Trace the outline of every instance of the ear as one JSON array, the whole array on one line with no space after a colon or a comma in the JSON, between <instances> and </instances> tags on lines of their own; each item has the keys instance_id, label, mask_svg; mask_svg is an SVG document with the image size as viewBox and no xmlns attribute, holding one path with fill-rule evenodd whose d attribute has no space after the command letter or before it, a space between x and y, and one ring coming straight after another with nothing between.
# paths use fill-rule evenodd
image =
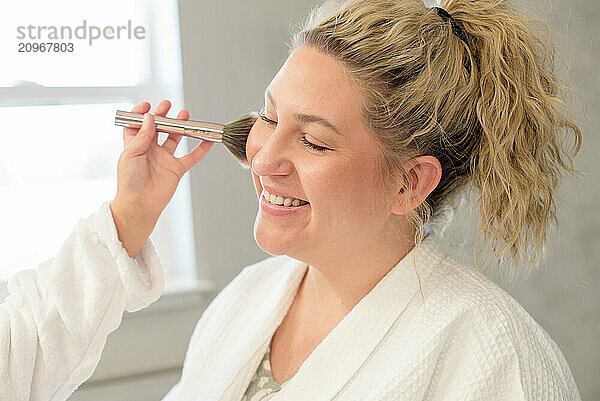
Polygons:
<instances>
[{"instance_id":1,"label":"ear","mask_svg":"<svg viewBox=\"0 0 600 401\"><path fill-rule=\"evenodd\" d=\"M397 196L391 207L391 212L395 214L402 215L407 213L420 205L437 186L441 178L442 172L442 168L437 158L433 156L419 156L409 160L409 176L404 179L405 185L398 190ZM412 188L412 193L406 190L407 187Z\"/></svg>"}]
</instances>

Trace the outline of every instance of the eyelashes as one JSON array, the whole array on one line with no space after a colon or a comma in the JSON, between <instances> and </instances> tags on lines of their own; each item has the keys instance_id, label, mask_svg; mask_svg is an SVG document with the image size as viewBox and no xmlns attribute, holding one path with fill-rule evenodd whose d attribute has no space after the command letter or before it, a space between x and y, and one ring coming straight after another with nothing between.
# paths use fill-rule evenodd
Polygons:
<instances>
[{"instance_id":1,"label":"eyelashes","mask_svg":"<svg viewBox=\"0 0 600 401\"><path fill-rule=\"evenodd\" d=\"M317 151L322 152L327 150L331 150L328 148L322 147L312 143L305 139L307 138L303 137L302 136L301 142L302 142L307 146Z\"/></svg>"},{"instance_id":2,"label":"eyelashes","mask_svg":"<svg viewBox=\"0 0 600 401\"><path fill-rule=\"evenodd\" d=\"M319 152L323 152L327 150L331 150L331 149L324 147L320 146L310 142L303 136L300 141L306 145L308 147L314 150ZM274 121L267 118L263 113L263 111L259 112L259 117L266 123L271 126L274 126L278 123Z\"/></svg>"}]
</instances>

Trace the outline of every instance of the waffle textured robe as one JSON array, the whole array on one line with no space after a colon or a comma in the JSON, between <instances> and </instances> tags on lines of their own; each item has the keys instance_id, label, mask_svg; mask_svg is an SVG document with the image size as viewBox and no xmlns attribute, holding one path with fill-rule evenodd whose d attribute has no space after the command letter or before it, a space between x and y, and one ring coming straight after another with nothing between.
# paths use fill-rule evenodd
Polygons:
<instances>
[{"instance_id":1,"label":"waffle textured robe","mask_svg":"<svg viewBox=\"0 0 600 401\"><path fill-rule=\"evenodd\" d=\"M87 218L80 220L72 233L65 241L54 258L44 261L35 269L24 270L12 276L8 282L9 295L0 307L0 401L51 401L66 400L78 386L90 377L98 365L108 335L120 325L124 310L132 312L142 309L158 299L164 288L164 276L162 264L150 239L146 242L135 260L130 258L119 240L109 206L111 202L104 202L96 212Z\"/></svg>"},{"instance_id":2,"label":"waffle textured robe","mask_svg":"<svg viewBox=\"0 0 600 401\"><path fill-rule=\"evenodd\" d=\"M269 401L501 400L581 400L567 362L553 340L512 297L470 266L463 265L444 253L433 232L404 258L360 301L313 351L296 373ZM54 258L43 263L37 269L17 273L9 282L10 295L0 309L0 400L65 400L96 368L108 334L118 327L124 310L136 311L156 300L164 287L162 266L150 239L144 246L136 259L129 258L119 241L107 201L96 213L81 221ZM199 319L187 350L181 378L165 397L163 401L239 401L245 393L267 350L271 338L291 304L307 266L298 260L283 255L269 258L245 267L217 296Z\"/></svg>"}]
</instances>

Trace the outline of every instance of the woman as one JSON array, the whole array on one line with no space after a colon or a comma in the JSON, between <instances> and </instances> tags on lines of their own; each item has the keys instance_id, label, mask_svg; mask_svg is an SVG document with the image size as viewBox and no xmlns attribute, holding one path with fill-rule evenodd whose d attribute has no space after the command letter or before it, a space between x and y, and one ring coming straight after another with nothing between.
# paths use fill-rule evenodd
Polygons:
<instances>
[{"instance_id":1,"label":"woman","mask_svg":"<svg viewBox=\"0 0 600 401\"><path fill-rule=\"evenodd\" d=\"M553 198L561 171L575 172L571 162L579 147L582 134L561 108L558 83L525 20L504 0L452 1L440 9L426 7L418 0L358 0L316 9L292 43L290 56L265 91L265 106L248 137L247 154L260 206L253 233L259 246L273 256L245 268L210 304L196 326L186 356L181 379L164 400L580 400L569 366L555 343L516 301L476 270L447 257L437 244L438 230L445 206L470 183L481 192L479 233L492 244L494 259L511 274L519 261L534 267L556 214ZM11 373L0 389L10 399L64 399L95 370L107 335L119 325L123 310L136 311L157 299L163 287L162 268L149 236L183 174L205 157L213 142L205 142L181 159L172 157L180 137L172 136L159 146L150 115L140 130L124 129L125 148L118 164L118 188L116 198L80 224L54 260L12 278L2 314L4 370ZM561 128L571 129L576 144L572 155L562 150ZM171 105L163 100L154 112L164 117ZM151 105L143 102L132 111L147 113ZM178 118L190 118L184 109ZM68 334L71 343L59 342Z\"/></svg>"}]
</instances>

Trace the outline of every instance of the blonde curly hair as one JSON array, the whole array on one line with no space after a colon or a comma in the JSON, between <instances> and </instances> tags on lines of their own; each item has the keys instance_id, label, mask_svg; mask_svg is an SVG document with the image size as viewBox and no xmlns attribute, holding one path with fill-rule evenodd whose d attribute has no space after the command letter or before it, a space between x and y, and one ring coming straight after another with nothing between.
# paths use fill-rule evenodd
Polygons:
<instances>
[{"instance_id":1,"label":"blonde curly hair","mask_svg":"<svg viewBox=\"0 0 600 401\"><path fill-rule=\"evenodd\" d=\"M555 50L546 24L538 19L527 19L515 10L508 0L450 0L442 6L462 28L468 39L467 44L453 33L450 20L442 18L420 0L353 0L325 3L313 9L289 44L290 53L299 46L310 46L340 62L348 76L363 92L362 117L380 144L381 185L390 185L400 176L410 193L411 176L404 167L410 158L420 155L433 155L442 165L442 179L426 200L407 214L415 229L415 247L423 241L425 226L442 211L442 206L470 184L481 192L477 203L480 213L480 221L475 239L474 256L477 269L477 244L480 237L489 240L493 248L492 260L504 265L511 280L520 262L530 266L529 274L546 250L547 233L552 224L557 225L555 195L563 169L572 174L580 173L572 164L581 144L581 131L572 119L561 95L568 89L559 83L553 70ZM536 35L530 24L538 22L546 35ZM573 139L572 152L565 150L565 140Z\"/></svg>"}]
</instances>

